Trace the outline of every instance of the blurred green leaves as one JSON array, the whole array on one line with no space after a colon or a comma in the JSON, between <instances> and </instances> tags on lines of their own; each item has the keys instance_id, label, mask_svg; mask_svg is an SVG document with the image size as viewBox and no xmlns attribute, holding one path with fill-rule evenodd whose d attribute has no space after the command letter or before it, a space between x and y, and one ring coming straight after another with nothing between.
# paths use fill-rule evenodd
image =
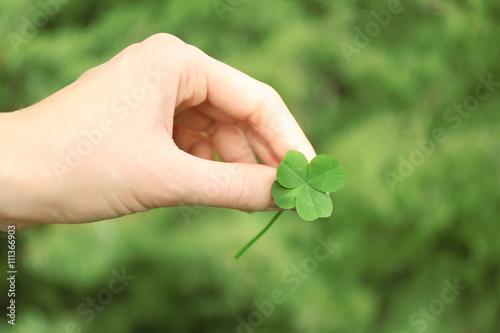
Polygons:
<instances>
[{"instance_id":1,"label":"blurred green leaves","mask_svg":"<svg viewBox=\"0 0 500 333\"><path fill-rule=\"evenodd\" d=\"M16 53L6 35L23 33L23 16L29 20L40 7L37 1L5 0L0 2L0 110L12 110L35 103L76 80L83 72L111 58L128 45L140 41L157 32L173 33L210 55L276 88L317 150L336 157L349 173L349 186L331 195L337 204L333 216L320 224L303 223L296 214L283 214L279 230L271 230L242 262L231 259L234 251L262 228L259 222L270 218L268 213L244 214L227 210L206 208L186 223L176 207L99 223L113 223L114 232L95 224L73 226L40 226L19 233L19 264L24 265L17 296L21 310L18 332L64 332L68 320L75 320L88 332L236 332L238 317L247 318L255 309L253 301L266 299L274 288L282 287L281 277L314 251L315 239L331 233L342 247L344 255L324 261L313 273L304 272L301 288L294 292L255 332L416 332L408 317L440 294L443 280L456 277L471 287L430 324L425 332L471 331L494 332L500 325L497 309L500 305L498 258L498 217L500 213L500 184L497 140L500 132L499 95L497 90L455 130L446 132L449 138L392 193L384 178L384 172L396 169L399 156L406 156L416 148L415 141L430 138L435 128L444 127L442 113L474 92L478 76L492 75L494 81L500 81L498 38L500 31L500 4L497 0L449 2L440 1L400 1L404 9L348 64L339 46L341 42L352 43L356 27L364 28L373 18L369 13L387 8L387 2L306 0L243 1L220 19L211 1L197 0L189 1L70 1ZM105 286L112 268L126 266L138 279L89 325L75 313L76 307ZM5 254L5 242L0 242L0 254Z\"/></svg>"}]
</instances>

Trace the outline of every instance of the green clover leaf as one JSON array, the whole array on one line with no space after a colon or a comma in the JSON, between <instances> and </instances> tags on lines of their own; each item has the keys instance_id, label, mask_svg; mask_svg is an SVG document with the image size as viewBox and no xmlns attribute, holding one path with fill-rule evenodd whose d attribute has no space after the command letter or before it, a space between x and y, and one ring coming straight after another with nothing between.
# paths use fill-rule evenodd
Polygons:
<instances>
[{"instance_id":1,"label":"green clover leaf","mask_svg":"<svg viewBox=\"0 0 500 333\"><path fill-rule=\"evenodd\" d=\"M297 151L291 150L286 153L284 158L278 167L276 176L276 180L273 184L271 190L272 195L276 203L280 208L287 209L296 208L297 213L303 220L310 221L320 218L328 217L332 214L333 206L329 193L339 190L346 183L346 176L344 170L335 159L328 155L322 154L318 155L309 163L304 155ZM278 211L265 228L244 247L241 249L235 257L236 260L251 247L272 225L284 211Z\"/></svg>"},{"instance_id":2,"label":"green clover leaf","mask_svg":"<svg viewBox=\"0 0 500 333\"><path fill-rule=\"evenodd\" d=\"M342 188L346 181L346 176L343 169L335 159L328 155L320 154L314 158L308 166L307 173L307 183L318 191L325 192L334 192Z\"/></svg>"},{"instance_id":3,"label":"green clover leaf","mask_svg":"<svg viewBox=\"0 0 500 333\"><path fill-rule=\"evenodd\" d=\"M286 153L286 154L283 160L278 167L277 172L277 179L280 185L286 188L295 188L301 185L306 181L308 164L306 157L301 153L297 151L291 150Z\"/></svg>"},{"instance_id":4,"label":"green clover leaf","mask_svg":"<svg viewBox=\"0 0 500 333\"><path fill-rule=\"evenodd\" d=\"M297 212L302 219L307 221L311 221L316 219L320 217L328 217L332 214L333 208L332 201L328 194L318 191L312 187L308 185L303 185L302 189L297 197L296 202L296 208Z\"/></svg>"},{"instance_id":5,"label":"green clover leaf","mask_svg":"<svg viewBox=\"0 0 500 333\"><path fill-rule=\"evenodd\" d=\"M329 217L333 210L333 205L328 193L339 190L345 184L346 178L345 172L338 162L329 155L321 154L317 156L308 164L304 155L299 152L291 150L287 152L284 159L279 166L277 172L277 179L273 185L271 191L277 205L284 209L289 209L296 208L297 212L301 218L307 221L311 221L321 217Z\"/></svg>"}]
</instances>

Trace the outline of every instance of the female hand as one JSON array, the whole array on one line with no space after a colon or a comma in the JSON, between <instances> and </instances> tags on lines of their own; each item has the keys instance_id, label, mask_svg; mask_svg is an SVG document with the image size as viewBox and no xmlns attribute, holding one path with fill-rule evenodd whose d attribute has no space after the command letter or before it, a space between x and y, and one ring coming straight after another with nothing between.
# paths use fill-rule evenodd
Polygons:
<instances>
[{"instance_id":1,"label":"female hand","mask_svg":"<svg viewBox=\"0 0 500 333\"><path fill-rule=\"evenodd\" d=\"M218 61L171 35L157 34L140 43L129 46L109 61L84 73L78 80L37 104L13 113L0 114L0 132L4 133L0 148L0 218L3 229L9 224L25 227L39 223L75 223L96 221L159 207L186 205L205 205L254 211L273 209L270 189L275 177L276 168L288 150L296 149L311 159L316 155L313 148L275 90ZM223 162L213 161L215 151ZM254 151L264 164L257 164Z\"/></svg>"}]
</instances>

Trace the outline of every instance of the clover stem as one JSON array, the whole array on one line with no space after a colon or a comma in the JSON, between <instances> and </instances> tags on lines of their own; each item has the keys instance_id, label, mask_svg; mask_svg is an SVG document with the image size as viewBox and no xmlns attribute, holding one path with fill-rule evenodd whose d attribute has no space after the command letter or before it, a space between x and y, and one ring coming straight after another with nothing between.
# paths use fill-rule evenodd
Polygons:
<instances>
[{"instance_id":1,"label":"clover stem","mask_svg":"<svg viewBox=\"0 0 500 333\"><path fill-rule=\"evenodd\" d=\"M275 215L264 229L257 235L246 245L236 254L235 258L236 260L240 257L268 230L283 212L283 210L278 212Z\"/></svg>"}]
</instances>

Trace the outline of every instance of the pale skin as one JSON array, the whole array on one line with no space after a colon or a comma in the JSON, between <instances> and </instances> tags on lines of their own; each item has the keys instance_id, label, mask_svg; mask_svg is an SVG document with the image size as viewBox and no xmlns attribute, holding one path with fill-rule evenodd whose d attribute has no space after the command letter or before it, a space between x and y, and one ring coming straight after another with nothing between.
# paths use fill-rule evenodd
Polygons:
<instances>
[{"instance_id":1,"label":"pale skin","mask_svg":"<svg viewBox=\"0 0 500 333\"><path fill-rule=\"evenodd\" d=\"M239 71L210 57L198 49L169 34L157 34L139 43L131 45L107 62L86 72L73 83L36 104L18 111L0 114L0 229L6 231L9 224L21 229L41 223L82 223L104 220L155 208L188 205L202 205L252 211L275 210L270 190L275 177L276 167L289 149L299 150L310 160L316 155L312 146L276 91ZM219 155L221 161L214 161L214 151ZM264 163L258 164L255 155Z\"/></svg>"}]
</instances>

